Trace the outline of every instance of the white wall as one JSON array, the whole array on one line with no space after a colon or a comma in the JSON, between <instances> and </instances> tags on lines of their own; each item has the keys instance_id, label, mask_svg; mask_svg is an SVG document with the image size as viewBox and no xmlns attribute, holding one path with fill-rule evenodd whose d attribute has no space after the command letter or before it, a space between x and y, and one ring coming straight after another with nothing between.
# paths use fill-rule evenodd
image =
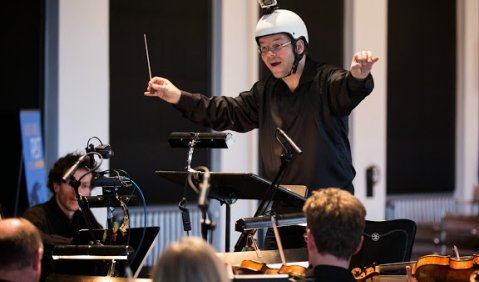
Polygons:
<instances>
[{"instance_id":1,"label":"white wall","mask_svg":"<svg viewBox=\"0 0 479 282\"><path fill-rule=\"evenodd\" d=\"M457 79L456 132L456 198L460 201L469 202L473 196L473 188L478 185L478 176L479 170L478 166L479 156L479 2L476 0L466 0L462 1L457 1L458 8L457 17L458 22L457 33Z\"/></svg>"},{"instance_id":2,"label":"white wall","mask_svg":"<svg viewBox=\"0 0 479 282\"><path fill-rule=\"evenodd\" d=\"M353 163L357 173L354 181L355 195L365 204L367 211L367 218L371 220L381 220L385 219L386 179L386 133L387 81L386 73L387 61L387 0L347 0L349 14L347 20L351 23L347 27L352 29L344 33L350 38L345 39L347 43L346 50L350 52L345 54L345 68L349 68L353 53L364 50L369 50L381 59L373 66L372 74L374 78L375 86L373 92L352 112L350 123L350 138L352 150ZM374 186L373 197L366 197L366 179L365 174L366 168L371 165L376 165L379 170L379 182Z\"/></svg>"},{"instance_id":3,"label":"white wall","mask_svg":"<svg viewBox=\"0 0 479 282\"><path fill-rule=\"evenodd\" d=\"M258 3L254 1L221 0L222 11L221 22L222 23L221 42L221 65L220 74L221 80L220 93L214 93L214 95L237 96L241 91L249 90L258 77L258 55L256 45L254 38L254 32L258 16ZM258 173L257 138L256 130L249 133L242 133L232 132L234 143L229 150L220 150L220 163L217 171L234 172L249 172ZM234 231L234 225L236 221L241 218L253 216L256 210L256 201L243 200L239 200L231 206L231 222L230 250L232 250L239 236L238 232ZM226 213L223 209L223 218Z\"/></svg>"},{"instance_id":4,"label":"white wall","mask_svg":"<svg viewBox=\"0 0 479 282\"><path fill-rule=\"evenodd\" d=\"M109 133L109 25L109 0L85 0L79 1L59 0L59 101L58 105L59 121L59 156L74 150L84 151L88 139L93 136L99 137L103 142L108 143Z\"/></svg>"},{"instance_id":5,"label":"white wall","mask_svg":"<svg viewBox=\"0 0 479 282\"><path fill-rule=\"evenodd\" d=\"M59 76L58 95L58 151L56 155L60 156L73 151L84 152L88 139L93 136L97 136L105 143L109 143L109 0L85 0L79 1L59 0L59 59L58 72ZM93 209L100 223L106 222L105 209ZM104 170L108 165L108 161L103 164ZM101 192L97 187L92 193ZM93 144L97 145L96 140L92 140Z\"/></svg>"}]
</instances>

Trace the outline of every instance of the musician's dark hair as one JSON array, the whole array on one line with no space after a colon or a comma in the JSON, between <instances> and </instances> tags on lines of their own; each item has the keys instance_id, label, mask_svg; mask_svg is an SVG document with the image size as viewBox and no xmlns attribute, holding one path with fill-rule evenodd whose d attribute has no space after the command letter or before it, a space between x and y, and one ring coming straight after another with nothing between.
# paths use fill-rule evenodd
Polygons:
<instances>
[{"instance_id":1,"label":"musician's dark hair","mask_svg":"<svg viewBox=\"0 0 479 282\"><path fill-rule=\"evenodd\" d=\"M63 182L62 178L68 169L74 165L83 154L75 152L69 153L62 157L58 159L50 170L48 175L48 179L47 186L53 194L54 192L54 183L59 183ZM78 169L90 169L89 164L90 166L89 158L87 157L79 164Z\"/></svg>"}]
</instances>

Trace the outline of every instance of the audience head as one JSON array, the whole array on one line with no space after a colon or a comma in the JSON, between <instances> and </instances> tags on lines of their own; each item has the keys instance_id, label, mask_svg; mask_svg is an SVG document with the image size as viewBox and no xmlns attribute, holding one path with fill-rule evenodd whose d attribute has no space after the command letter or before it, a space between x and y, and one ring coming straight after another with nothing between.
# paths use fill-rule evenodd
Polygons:
<instances>
[{"instance_id":1,"label":"audience head","mask_svg":"<svg viewBox=\"0 0 479 282\"><path fill-rule=\"evenodd\" d=\"M41 272L41 261L43 253L43 246L41 236L39 232L35 226L27 220L22 218L7 218L0 221L0 280L15 281L39 281Z\"/></svg>"},{"instance_id":2,"label":"audience head","mask_svg":"<svg viewBox=\"0 0 479 282\"><path fill-rule=\"evenodd\" d=\"M305 214L307 223L307 239L310 262L314 265L318 263L318 256L332 256L340 260L349 262L351 256L359 250L362 244L365 225L366 210L362 203L354 196L350 193L342 189L334 188L325 188L313 192L304 205L303 210Z\"/></svg>"},{"instance_id":3,"label":"audience head","mask_svg":"<svg viewBox=\"0 0 479 282\"><path fill-rule=\"evenodd\" d=\"M226 266L217 255L215 249L204 240L202 238L189 236L183 238L176 242L171 243L159 256L153 269L152 278L154 282L186 282L193 281L197 282L226 281L230 281L228 277Z\"/></svg>"}]
</instances>

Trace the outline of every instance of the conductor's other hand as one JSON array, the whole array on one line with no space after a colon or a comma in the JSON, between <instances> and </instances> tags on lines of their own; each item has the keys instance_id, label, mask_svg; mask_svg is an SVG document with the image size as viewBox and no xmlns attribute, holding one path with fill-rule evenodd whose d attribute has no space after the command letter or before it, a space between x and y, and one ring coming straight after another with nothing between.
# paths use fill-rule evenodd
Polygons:
<instances>
[{"instance_id":1,"label":"conductor's other hand","mask_svg":"<svg viewBox=\"0 0 479 282\"><path fill-rule=\"evenodd\" d=\"M146 92L144 92L144 96L156 96L171 104L176 104L179 102L181 95L181 91L173 84L169 80L165 78L159 77L153 77L149 82Z\"/></svg>"},{"instance_id":2,"label":"conductor's other hand","mask_svg":"<svg viewBox=\"0 0 479 282\"><path fill-rule=\"evenodd\" d=\"M373 64L377 62L380 59L376 56L372 56L371 51L362 51L354 54L351 65L350 69L351 75L357 79L365 79L369 74L372 68Z\"/></svg>"}]
</instances>

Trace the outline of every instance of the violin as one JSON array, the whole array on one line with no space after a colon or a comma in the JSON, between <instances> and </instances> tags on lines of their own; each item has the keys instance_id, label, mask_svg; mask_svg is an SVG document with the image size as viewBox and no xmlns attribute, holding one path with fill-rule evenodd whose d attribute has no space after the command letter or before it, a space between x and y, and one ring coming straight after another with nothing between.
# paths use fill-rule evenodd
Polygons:
<instances>
[{"instance_id":1,"label":"violin","mask_svg":"<svg viewBox=\"0 0 479 282\"><path fill-rule=\"evenodd\" d=\"M267 264L253 260L243 260L239 267L235 267L233 271L237 274L286 274L290 277L301 279L306 278L307 268L299 265L287 265L285 259L284 252L280 238L275 215L272 215L271 218L272 224L280 255L282 263L281 267L277 269L268 267Z\"/></svg>"},{"instance_id":2,"label":"violin","mask_svg":"<svg viewBox=\"0 0 479 282\"><path fill-rule=\"evenodd\" d=\"M291 277L305 277L306 275L307 268L299 265L288 265L282 264L280 268L271 268L264 263L253 260L243 260L239 266L235 268L234 272L237 274L286 274Z\"/></svg>"},{"instance_id":3,"label":"violin","mask_svg":"<svg viewBox=\"0 0 479 282\"><path fill-rule=\"evenodd\" d=\"M363 281L375 275L378 275L385 271L394 270L398 270L410 265L412 274L417 280L419 282L425 281L430 282L460 282L479 281L479 255L461 257L457 256L456 257L436 255L428 255L421 257L418 261L384 264L368 267L363 270L359 268L355 268L351 271L356 281Z\"/></svg>"},{"instance_id":4,"label":"violin","mask_svg":"<svg viewBox=\"0 0 479 282\"><path fill-rule=\"evenodd\" d=\"M433 255L428 255L420 258L412 267L412 273L418 281L440 281L438 282L446 281L451 282L470 281L474 272L479 268L479 256L477 255L461 257L456 257Z\"/></svg>"}]
</instances>

